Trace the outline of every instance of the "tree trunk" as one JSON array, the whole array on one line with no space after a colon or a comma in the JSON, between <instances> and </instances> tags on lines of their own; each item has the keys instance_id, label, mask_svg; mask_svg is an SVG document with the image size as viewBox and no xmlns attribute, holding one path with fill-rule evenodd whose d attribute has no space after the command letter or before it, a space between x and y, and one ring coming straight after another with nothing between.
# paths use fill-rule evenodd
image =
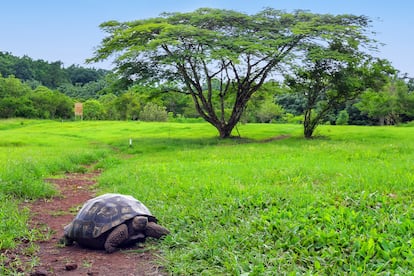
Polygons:
<instances>
[{"instance_id":1,"label":"tree trunk","mask_svg":"<svg viewBox=\"0 0 414 276\"><path fill-rule=\"evenodd\" d=\"M305 110L304 119L303 126L304 124L304 136L306 139L310 139L312 137L315 127L313 123L311 117L311 113L312 115L311 109L307 110Z\"/></svg>"},{"instance_id":2,"label":"tree trunk","mask_svg":"<svg viewBox=\"0 0 414 276\"><path fill-rule=\"evenodd\" d=\"M231 137L231 133L234 127L231 127L231 128L227 125L223 126L225 127L217 127L217 128L219 132L220 138L229 138Z\"/></svg>"},{"instance_id":3,"label":"tree trunk","mask_svg":"<svg viewBox=\"0 0 414 276\"><path fill-rule=\"evenodd\" d=\"M219 137L222 138L230 138L231 136L231 134L234 128L238 122L238 120L232 121L234 120L231 120L227 123L222 122L210 123L218 130L219 134Z\"/></svg>"},{"instance_id":4,"label":"tree trunk","mask_svg":"<svg viewBox=\"0 0 414 276\"><path fill-rule=\"evenodd\" d=\"M234 104L234 106L229 118L227 121L224 115L224 108L221 109L221 116L217 116L213 108L208 109L207 112L204 112L200 104L199 106L197 101L195 101L196 105L196 109L201 116L218 130L220 138L230 138L232 132L234 128L240 120L240 119L247 104L247 99L249 98L244 99L239 97Z\"/></svg>"},{"instance_id":5,"label":"tree trunk","mask_svg":"<svg viewBox=\"0 0 414 276\"><path fill-rule=\"evenodd\" d=\"M304 137L307 139L311 139L314 131L314 127L308 126L306 127L304 127Z\"/></svg>"}]
</instances>

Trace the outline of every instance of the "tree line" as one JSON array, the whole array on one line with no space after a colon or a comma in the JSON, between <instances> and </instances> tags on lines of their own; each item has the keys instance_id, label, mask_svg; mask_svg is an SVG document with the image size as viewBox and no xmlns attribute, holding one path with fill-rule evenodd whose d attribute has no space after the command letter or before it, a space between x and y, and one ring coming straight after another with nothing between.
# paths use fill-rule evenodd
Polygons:
<instances>
[{"instance_id":1,"label":"tree line","mask_svg":"<svg viewBox=\"0 0 414 276\"><path fill-rule=\"evenodd\" d=\"M33 86L43 85L52 89L55 89L63 85L70 84L74 86L81 86L91 82L95 82L103 78L109 71L102 69L86 68L76 65L72 65L64 69L62 61L49 62L42 60L34 60L27 56L19 57L12 55L12 53L0 51L0 74L4 77L13 76Z\"/></svg>"},{"instance_id":2,"label":"tree line","mask_svg":"<svg viewBox=\"0 0 414 276\"><path fill-rule=\"evenodd\" d=\"M234 126L240 122L294 122L304 124L304 136L310 138L319 123L368 125L404 123L414 119L414 90L413 79L403 76L387 61L373 57L362 49L375 47L376 41L366 35L371 20L363 16L318 14L301 11L290 13L269 9L250 15L233 11L206 8L187 13L168 13L156 18L126 22L109 21L101 24L101 28L108 34L89 62L99 61L115 55L115 71L99 70L72 65L65 69L61 62L36 61L26 56L21 58L15 57L9 53L0 53L0 117L60 118L73 119L73 102L80 101L84 103L84 120L182 120L190 118L198 118L206 121L216 127L221 137L229 137Z\"/></svg>"}]
</instances>

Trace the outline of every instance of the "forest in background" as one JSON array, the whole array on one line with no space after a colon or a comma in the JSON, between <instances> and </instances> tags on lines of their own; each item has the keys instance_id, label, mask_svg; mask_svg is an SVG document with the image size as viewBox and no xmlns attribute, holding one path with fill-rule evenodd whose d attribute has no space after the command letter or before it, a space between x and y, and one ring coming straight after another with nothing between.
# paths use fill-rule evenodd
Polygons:
<instances>
[{"instance_id":1,"label":"forest in background","mask_svg":"<svg viewBox=\"0 0 414 276\"><path fill-rule=\"evenodd\" d=\"M83 120L110 120L177 121L202 120L196 112L190 97L182 94L172 94L125 82L125 80L117 77L115 73L108 70L92 68L87 68L77 65L71 65L65 68L61 61L49 62L42 60L34 60L27 56L19 57L7 52L0 52L0 118L9 118L20 117L25 118L58 119L71 120L75 118L74 111L74 102L83 102ZM404 123L414 120L414 79L406 76L394 77L382 90L370 93L366 93L360 97L338 107L328 115L325 123L330 124L369 125ZM241 122L277 123L301 123L303 119L304 100L300 95L289 90L280 83L273 81L268 81L261 89L262 91L253 97L244 113Z\"/></svg>"}]
</instances>

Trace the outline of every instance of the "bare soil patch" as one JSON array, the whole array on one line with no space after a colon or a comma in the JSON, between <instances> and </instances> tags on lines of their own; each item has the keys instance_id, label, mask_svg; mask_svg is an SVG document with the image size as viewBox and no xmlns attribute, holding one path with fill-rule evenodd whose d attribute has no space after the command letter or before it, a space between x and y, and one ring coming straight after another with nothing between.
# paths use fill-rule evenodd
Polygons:
<instances>
[{"instance_id":1,"label":"bare soil patch","mask_svg":"<svg viewBox=\"0 0 414 276\"><path fill-rule=\"evenodd\" d=\"M100 172L96 171L87 173L73 173L67 174L61 179L47 179L47 181L53 183L59 191L59 196L49 199L27 203L22 207L28 207L31 211L32 217L30 225L37 228L50 233L48 240L38 241L39 250L36 256L29 256L25 255L13 256L17 252L8 252L10 258L19 258L22 262L22 270L28 275L166 275L162 268L156 264L157 259L156 252L151 252L137 246L133 248L128 248L109 254L104 251L86 249L82 248L77 245L64 247L58 243L63 234L63 227L71 221L85 201L95 196L93 187ZM38 265L30 271L24 271L26 264L36 257L39 259ZM24 252L21 248L16 251Z\"/></svg>"}]
</instances>

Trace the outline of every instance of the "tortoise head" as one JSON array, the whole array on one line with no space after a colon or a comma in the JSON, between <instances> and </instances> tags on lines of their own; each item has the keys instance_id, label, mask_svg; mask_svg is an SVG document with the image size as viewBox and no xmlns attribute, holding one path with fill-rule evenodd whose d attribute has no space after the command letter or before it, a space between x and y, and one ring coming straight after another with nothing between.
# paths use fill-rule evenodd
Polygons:
<instances>
[{"instance_id":1,"label":"tortoise head","mask_svg":"<svg viewBox=\"0 0 414 276\"><path fill-rule=\"evenodd\" d=\"M147 226L148 220L149 219L145 216L135 216L132 221L132 226L135 231L140 232L145 230Z\"/></svg>"}]
</instances>

